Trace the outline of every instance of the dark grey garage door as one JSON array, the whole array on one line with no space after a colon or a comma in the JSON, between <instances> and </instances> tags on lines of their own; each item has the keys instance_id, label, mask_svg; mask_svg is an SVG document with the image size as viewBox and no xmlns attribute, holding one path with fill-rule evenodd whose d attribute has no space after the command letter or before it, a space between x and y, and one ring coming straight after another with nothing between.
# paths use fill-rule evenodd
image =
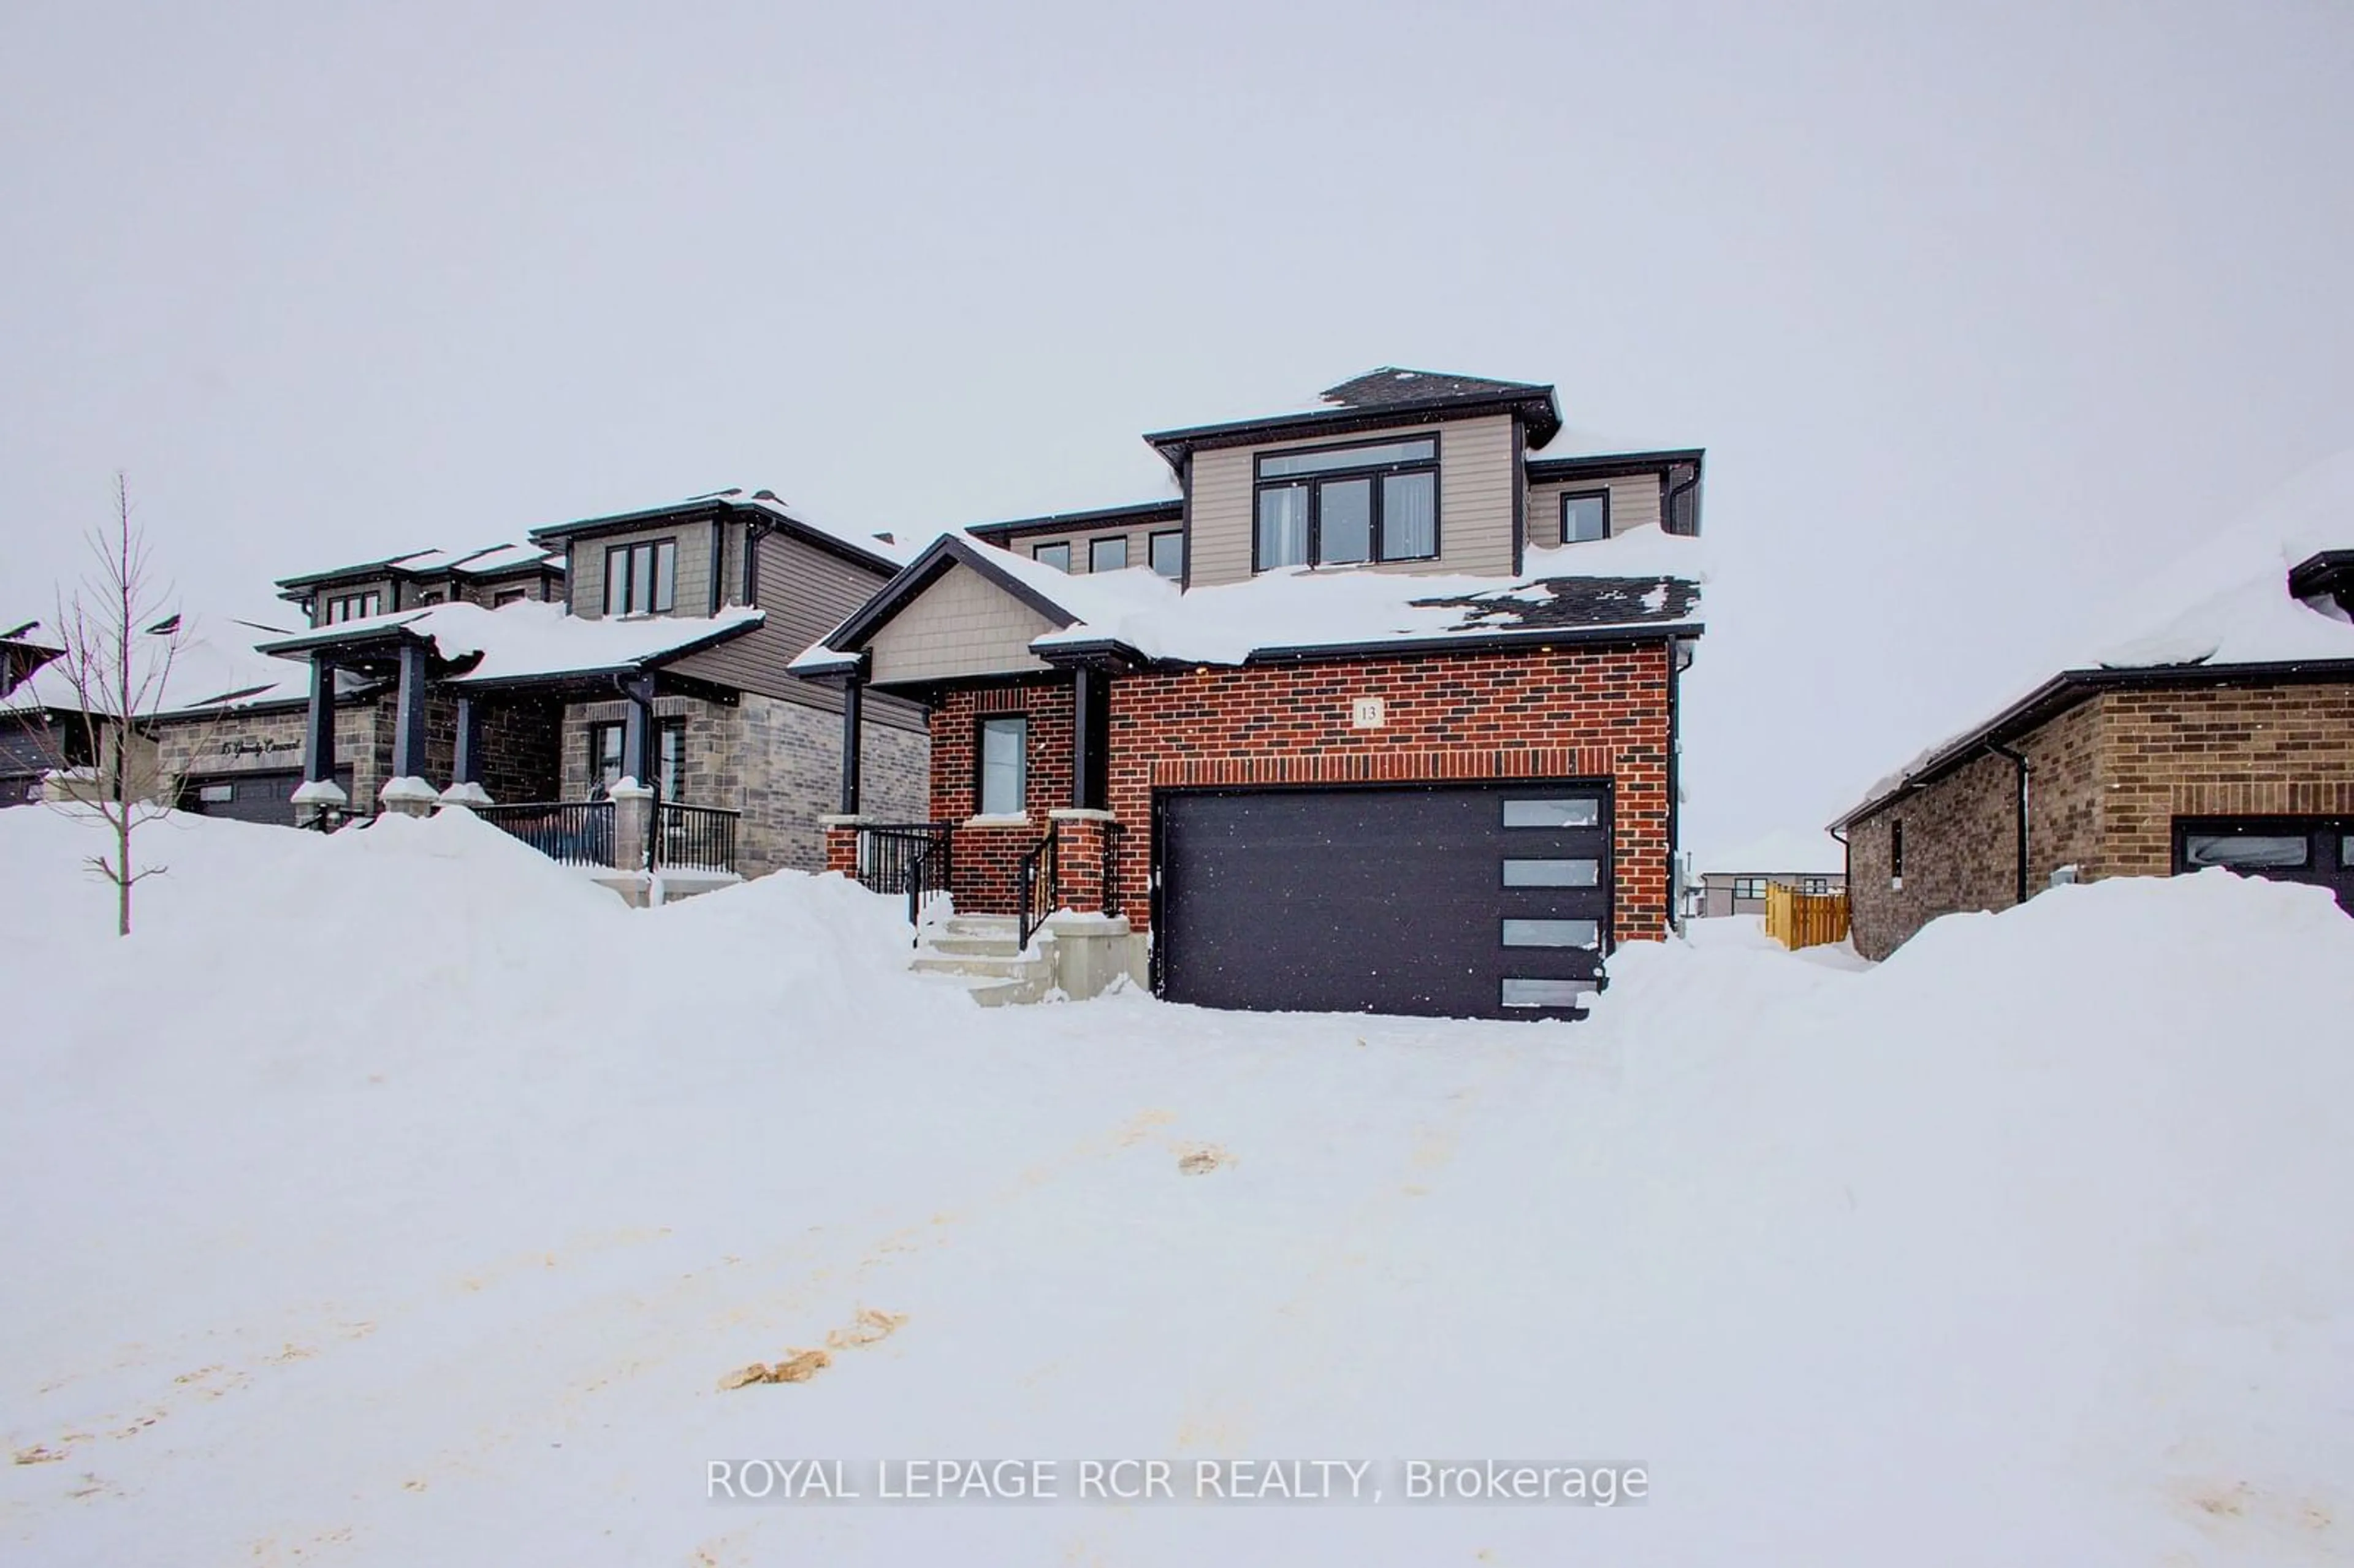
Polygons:
<instances>
[{"instance_id":1,"label":"dark grey garage door","mask_svg":"<svg viewBox=\"0 0 2354 1568\"><path fill-rule=\"evenodd\" d=\"M291 798L303 778L300 769L293 769L192 777L185 782L181 798L181 809L204 815L289 827L296 824ZM337 781L348 795L353 786L353 770L347 767L338 769Z\"/></svg>"},{"instance_id":2,"label":"dark grey garage door","mask_svg":"<svg viewBox=\"0 0 2354 1568\"><path fill-rule=\"evenodd\" d=\"M1596 985L1610 938L1610 797L1606 781L1469 786L1181 792L1159 797L1160 959L1162 993L1172 1001L1235 1009L1364 1012L1434 1016L1562 1016Z\"/></svg>"},{"instance_id":3,"label":"dark grey garage door","mask_svg":"<svg viewBox=\"0 0 2354 1568\"><path fill-rule=\"evenodd\" d=\"M2314 884L2331 889L2342 909L2354 914L2354 818L2294 817L2241 817L2237 818L2179 818L2174 824L2175 871L2179 874L2221 865L2248 875Z\"/></svg>"}]
</instances>

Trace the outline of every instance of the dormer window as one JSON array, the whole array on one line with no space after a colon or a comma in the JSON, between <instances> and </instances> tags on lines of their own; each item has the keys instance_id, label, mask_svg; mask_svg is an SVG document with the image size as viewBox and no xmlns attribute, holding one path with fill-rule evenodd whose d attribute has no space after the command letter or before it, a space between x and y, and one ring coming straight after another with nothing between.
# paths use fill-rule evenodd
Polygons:
<instances>
[{"instance_id":1,"label":"dormer window","mask_svg":"<svg viewBox=\"0 0 2354 1568\"><path fill-rule=\"evenodd\" d=\"M609 616L670 613L675 607L677 545L673 538L610 546L606 553L604 611Z\"/></svg>"},{"instance_id":2,"label":"dormer window","mask_svg":"<svg viewBox=\"0 0 2354 1568\"><path fill-rule=\"evenodd\" d=\"M1306 564L1331 565L1428 559L1437 556L1437 439L1425 438L1260 454L1257 461L1254 571Z\"/></svg>"},{"instance_id":3,"label":"dormer window","mask_svg":"<svg viewBox=\"0 0 2354 1568\"><path fill-rule=\"evenodd\" d=\"M331 625L376 616L381 611L381 598L378 590L333 596L325 599L321 624Z\"/></svg>"},{"instance_id":4,"label":"dormer window","mask_svg":"<svg viewBox=\"0 0 2354 1568\"><path fill-rule=\"evenodd\" d=\"M1561 539L1564 544L1596 541L1610 536L1610 492L1605 489L1564 493L1561 498Z\"/></svg>"}]
</instances>

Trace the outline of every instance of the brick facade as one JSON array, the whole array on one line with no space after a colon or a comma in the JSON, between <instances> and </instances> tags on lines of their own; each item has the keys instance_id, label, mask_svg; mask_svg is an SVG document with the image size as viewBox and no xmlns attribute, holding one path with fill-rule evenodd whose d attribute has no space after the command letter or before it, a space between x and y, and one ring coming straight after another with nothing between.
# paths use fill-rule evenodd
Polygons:
<instances>
[{"instance_id":1,"label":"brick facade","mask_svg":"<svg viewBox=\"0 0 2354 1568\"><path fill-rule=\"evenodd\" d=\"M1623 940L1659 937L1669 928L1669 650L1665 641L1242 668L1221 667L1124 675L1109 683L1109 805L1119 823L1120 911L1140 930L1150 923L1150 808L1154 791L1193 786L1484 781L1524 778L1604 778L1613 781L1617 937ZM932 818L961 824L974 810L977 719L991 711L1024 711L1031 716L1028 827L957 831L952 886L960 910L1009 913L1018 905L1016 868L1045 828L1047 811L1070 802L1072 677L1054 673L960 686L944 694L932 717ZM1384 726L1359 729L1352 722L1355 698L1383 698Z\"/></svg>"},{"instance_id":2,"label":"brick facade","mask_svg":"<svg viewBox=\"0 0 2354 1568\"><path fill-rule=\"evenodd\" d=\"M2173 822L2178 816L2354 814L2354 685L2273 683L2235 687L2160 688L2098 693L2011 745L2030 760L2029 894L2047 886L2061 866L2074 866L2079 880L2171 873ZM2008 908L2016 903L2016 779L2010 761L1990 752L1855 821L1849 832L1850 889L1855 945L1866 957L1883 958L1931 920L1956 911ZM1903 833L1903 887L1892 886L1892 839L1898 821Z\"/></svg>"}]
</instances>

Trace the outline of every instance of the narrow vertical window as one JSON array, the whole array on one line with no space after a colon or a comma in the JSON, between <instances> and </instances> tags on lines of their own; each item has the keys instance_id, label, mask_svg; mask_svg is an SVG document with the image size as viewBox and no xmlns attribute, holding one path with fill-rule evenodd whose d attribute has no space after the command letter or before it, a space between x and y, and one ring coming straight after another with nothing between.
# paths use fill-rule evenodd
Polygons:
<instances>
[{"instance_id":1,"label":"narrow vertical window","mask_svg":"<svg viewBox=\"0 0 2354 1568\"><path fill-rule=\"evenodd\" d=\"M1381 525L1381 559L1390 561L1428 558L1437 555L1437 472L1426 471L1387 475L1383 481L1383 513Z\"/></svg>"},{"instance_id":2,"label":"narrow vertical window","mask_svg":"<svg viewBox=\"0 0 2354 1568\"><path fill-rule=\"evenodd\" d=\"M1903 874L1904 849L1903 833L1903 822L1899 819L1891 823L1890 853L1891 873L1892 877L1901 879Z\"/></svg>"},{"instance_id":3,"label":"narrow vertical window","mask_svg":"<svg viewBox=\"0 0 2354 1568\"><path fill-rule=\"evenodd\" d=\"M1257 567L1261 570L1305 564L1309 557L1308 487L1301 483L1261 490L1258 494Z\"/></svg>"},{"instance_id":4,"label":"narrow vertical window","mask_svg":"<svg viewBox=\"0 0 2354 1568\"><path fill-rule=\"evenodd\" d=\"M1373 555L1373 480L1366 478L1329 481L1320 488L1320 523L1319 561L1327 564L1345 564L1369 561Z\"/></svg>"},{"instance_id":5,"label":"narrow vertical window","mask_svg":"<svg viewBox=\"0 0 2354 1568\"><path fill-rule=\"evenodd\" d=\"M625 726L620 723L599 723L588 726L588 769L593 798L602 799L623 776Z\"/></svg>"},{"instance_id":6,"label":"narrow vertical window","mask_svg":"<svg viewBox=\"0 0 2354 1568\"><path fill-rule=\"evenodd\" d=\"M1183 571L1183 536L1182 529L1153 533L1150 537L1150 562L1151 569L1157 574L1172 579L1182 578Z\"/></svg>"},{"instance_id":7,"label":"narrow vertical window","mask_svg":"<svg viewBox=\"0 0 2354 1568\"><path fill-rule=\"evenodd\" d=\"M1026 808L1026 717L1022 715L995 715L980 720L980 755L979 810L983 816L1021 815Z\"/></svg>"}]
</instances>

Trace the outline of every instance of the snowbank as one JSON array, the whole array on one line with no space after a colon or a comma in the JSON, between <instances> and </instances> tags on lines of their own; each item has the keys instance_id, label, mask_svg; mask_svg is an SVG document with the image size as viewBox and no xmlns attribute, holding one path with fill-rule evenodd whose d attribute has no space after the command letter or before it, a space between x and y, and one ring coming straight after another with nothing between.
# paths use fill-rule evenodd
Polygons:
<instances>
[{"instance_id":1,"label":"snowbank","mask_svg":"<svg viewBox=\"0 0 2354 1568\"><path fill-rule=\"evenodd\" d=\"M2059 888L2007 915L1948 918L1861 974L1738 943L1630 946L1588 1023L1511 1024L1205 1013L1139 998L992 1012L907 976L896 906L836 880L782 874L659 911L634 912L461 814L318 836L184 818L150 838L173 870L143 888L140 934L116 943L76 824L38 810L0 812L0 980L11 1002L10 1093L2 1097L0 1432L0 1555L27 1562L737 1563L2306 1563L2344 1557L2354 1462L2354 1248L2338 1213L2354 1182L2354 927L2317 890L2202 876ZM832 1457L1246 1458L1545 1458L1647 1464L1652 1499L1637 1510L1405 1506L755 1505L705 1500L708 1460ZM722 1373L829 1343L832 1362L809 1382L719 1391ZM906 1316L874 1343L861 1310Z\"/></svg>"}]
</instances>

